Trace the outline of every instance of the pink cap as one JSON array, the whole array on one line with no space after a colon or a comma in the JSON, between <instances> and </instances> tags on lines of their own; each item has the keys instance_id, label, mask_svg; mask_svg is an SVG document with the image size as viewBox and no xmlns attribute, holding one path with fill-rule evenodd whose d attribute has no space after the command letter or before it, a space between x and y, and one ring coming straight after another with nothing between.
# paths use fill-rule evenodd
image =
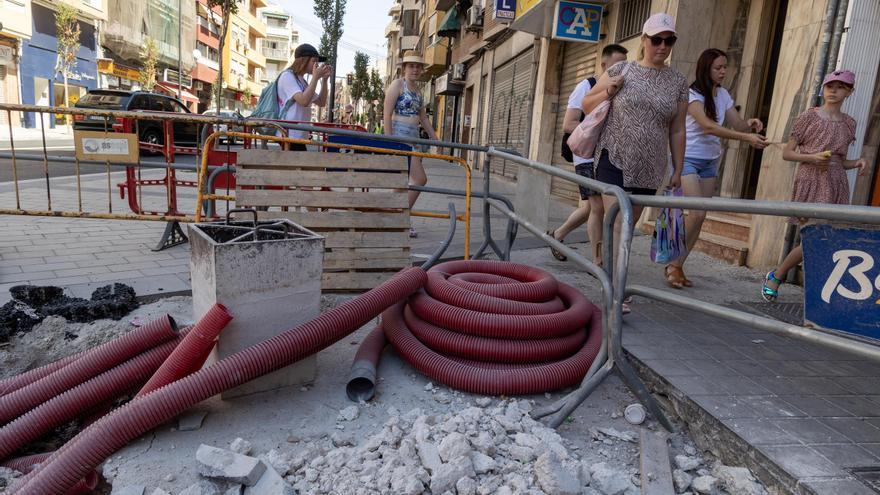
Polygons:
<instances>
[{"instance_id":1,"label":"pink cap","mask_svg":"<svg viewBox=\"0 0 880 495\"><path fill-rule=\"evenodd\" d=\"M670 15L665 13L657 13L648 18L648 19L643 26L643 34L651 37L663 32L669 32L676 33L674 18Z\"/></svg>"},{"instance_id":2,"label":"pink cap","mask_svg":"<svg viewBox=\"0 0 880 495\"><path fill-rule=\"evenodd\" d=\"M833 72L826 75L823 82L823 86L828 84L831 82L838 81L852 87L855 83L855 74L848 70L838 70Z\"/></svg>"}]
</instances>

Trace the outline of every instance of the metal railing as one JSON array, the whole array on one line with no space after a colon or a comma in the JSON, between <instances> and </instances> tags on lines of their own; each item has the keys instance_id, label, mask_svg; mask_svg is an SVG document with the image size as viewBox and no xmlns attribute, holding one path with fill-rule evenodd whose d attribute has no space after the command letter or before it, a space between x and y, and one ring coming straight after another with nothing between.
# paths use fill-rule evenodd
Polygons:
<instances>
[{"instance_id":1,"label":"metal railing","mask_svg":"<svg viewBox=\"0 0 880 495\"><path fill-rule=\"evenodd\" d=\"M472 257L481 259L490 249L502 260L509 260L512 238L502 247L493 239L490 224L490 213L493 208L509 219L508 234L520 226L563 254L598 280L602 294L600 304L603 310L603 327L605 332L599 354L578 389L551 405L532 411L535 418L550 416L549 424L557 427L615 368L619 371L625 383L667 430L673 427L629 363L622 346L622 302L627 294L639 295L765 330L780 333L828 347L854 352L875 359L880 358L880 348L813 329L784 323L687 297L680 293L627 284L633 225L633 205L805 217L820 219L880 224L880 208L729 199L646 196L630 196L620 188L582 177L550 165L527 159L505 150L483 146L422 139L370 134L348 130L250 119L210 119L200 116L190 116L193 121L255 127L273 125L289 129L417 145L442 147L484 153L482 193L473 193L483 198L483 241ZM506 160L613 197L617 200L606 208L603 224L603 243L601 267L543 232L536 226L514 211L510 202L491 192L491 162L492 158ZM613 241L617 216L621 217L620 241L615 254ZM200 184L209 184L208 167L202 166L200 170ZM21 111L24 106L0 105L0 111ZM98 115L107 115L111 112L92 111ZM133 118L142 113L129 112Z\"/></svg>"}]
</instances>

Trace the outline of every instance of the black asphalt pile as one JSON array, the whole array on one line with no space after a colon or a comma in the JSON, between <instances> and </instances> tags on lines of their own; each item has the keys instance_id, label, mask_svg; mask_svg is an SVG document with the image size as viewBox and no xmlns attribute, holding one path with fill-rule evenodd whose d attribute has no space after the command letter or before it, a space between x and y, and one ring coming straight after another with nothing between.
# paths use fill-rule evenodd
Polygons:
<instances>
[{"instance_id":1,"label":"black asphalt pile","mask_svg":"<svg viewBox=\"0 0 880 495\"><path fill-rule=\"evenodd\" d=\"M115 283L98 288L92 294L90 299L67 297L61 287L24 285L12 287L10 293L13 299L0 308L0 342L8 340L10 336L20 332L28 332L38 323L48 316L59 316L74 322L89 322L101 319L120 319L139 306L134 289L126 284Z\"/></svg>"}]
</instances>

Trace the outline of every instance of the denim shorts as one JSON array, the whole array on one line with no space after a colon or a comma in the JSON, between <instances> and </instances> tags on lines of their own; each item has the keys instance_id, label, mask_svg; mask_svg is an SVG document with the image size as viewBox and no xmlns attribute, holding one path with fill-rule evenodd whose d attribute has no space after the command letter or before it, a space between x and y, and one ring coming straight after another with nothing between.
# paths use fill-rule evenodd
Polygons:
<instances>
[{"instance_id":1,"label":"denim shorts","mask_svg":"<svg viewBox=\"0 0 880 495\"><path fill-rule=\"evenodd\" d=\"M594 164L593 160L588 162L575 165L575 170L578 175L588 179L595 179L594 168ZM593 190L580 185L578 186L581 200L586 200L590 196L599 194L598 191Z\"/></svg>"},{"instance_id":2,"label":"denim shorts","mask_svg":"<svg viewBox=\"0 0 880 495\"><path fill-rule=\"evenodd\" d=\"M420 137L420 125L407 123L396 120L392 120L392 134L396 136L401 136L419 139ZM413 151L421 152L425 152L427 151L423 145L413 145Z\"/></svg>"},{"instance_id":3,"label":"denim shorts","mask_svg":"<svg viewBox=\"0 0 880 495\"><path fill-rule=\"evenodd\" d=\"M718 166L720 162L720 158L710 159L695 158L686 156L684 159L684 163L682 172L682 176L693 174L698 174L701 179L717 178L718 170Z\"/></svg>"}]
</instances>

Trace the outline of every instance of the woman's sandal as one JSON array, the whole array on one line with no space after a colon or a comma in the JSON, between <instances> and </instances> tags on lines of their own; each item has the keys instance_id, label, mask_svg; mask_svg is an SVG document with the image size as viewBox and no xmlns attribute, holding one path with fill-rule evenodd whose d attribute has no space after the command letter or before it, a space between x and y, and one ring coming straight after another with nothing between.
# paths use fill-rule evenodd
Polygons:
<instances>
[{"instance_id":1,"label":"woman's sandal","mask_svg":"<svg viewBox=\"0 0 880 495\"><path fill-rule=\"evenodd\" d=\"M762 285L762 289L761 294L763 299L768 302L775 302L778 297L778 288L784 282L777 278L774 271L770 271L765 277ZM773 289L769 287L768 282L772 282L777 284L777 289Z\"/></svg>"},{"instance_id":2,"label":"woman's sandal","mask_svg":"<svg viewBox=\"0 0 880 495\"><path fill-rule=\"evenodd\" d=\"M559 261L563 262L567 261L567 257L562 253L551 246L550 248L551 252L555 259ZM555 238L555 230L551 231L546 231L546 235Z\"/></svg>"},{"instance_id":3,"label":"woman's sandal","mask_svg":"<svg viewBox=\"0 0 880 495\"><path fill-rule=\"evenodd\" d=\"M667 285L673 288L682 289L685 285L686 279L683 272L681 268L675 265L669 265L665 266L665 274Z\"/></svg>"}]
</instances>

